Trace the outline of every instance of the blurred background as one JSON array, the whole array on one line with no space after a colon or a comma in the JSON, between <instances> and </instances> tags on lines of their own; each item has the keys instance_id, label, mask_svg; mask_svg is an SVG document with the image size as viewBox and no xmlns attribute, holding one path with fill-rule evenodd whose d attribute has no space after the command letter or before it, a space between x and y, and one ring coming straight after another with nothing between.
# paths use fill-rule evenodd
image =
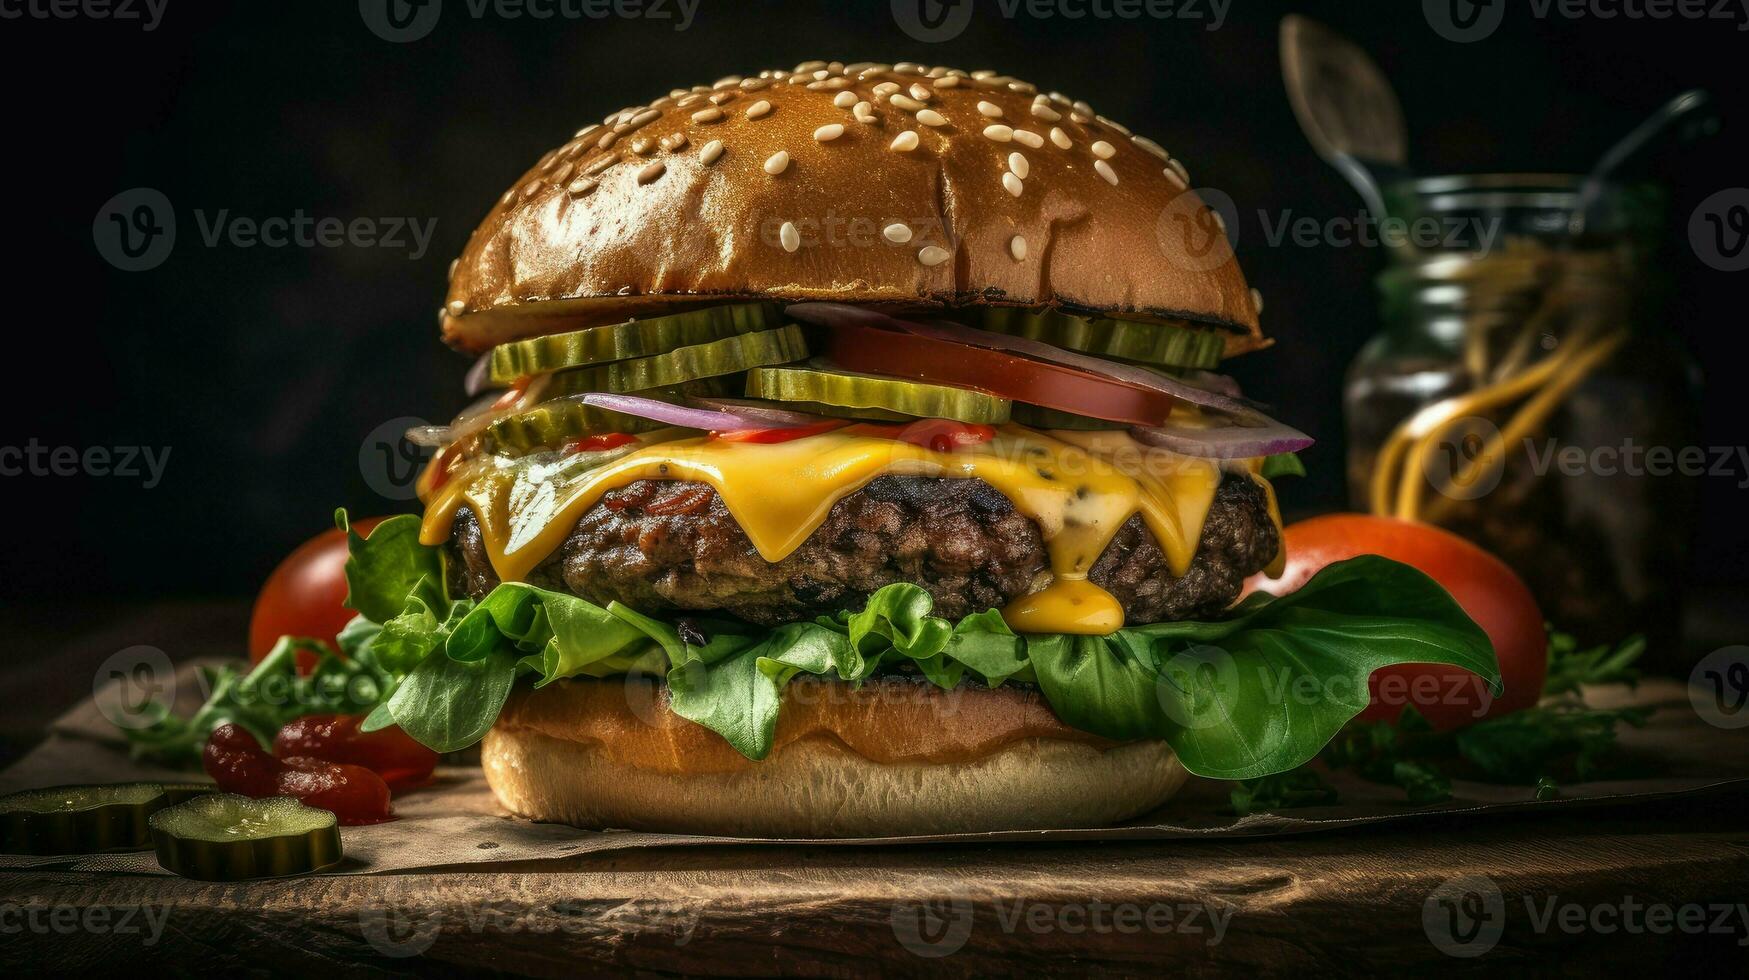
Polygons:
<instances>
[{"instance_id":1,"label":"blurred background","mask_svg":"<svg viewBox=\"0 0 1749 980\"><path fill-rule=\"evenodd\" d=\"M0 73L7 91L11 241L6 247L14 382L0 446L145 447L136 475L6 475L0 597L31 638L82 629L95 649L151 640L110 621L145 602L188 602L240 631L248 598L287 550L330 524L337 505L365 514L414 509L410 492L372 442L418 418L442 423L461 405L466 359L439 344L435 319L450 262L493 200L545 151L604 114L682 86L812 59L882 60L996 69L1084 99L1185 159L1194 185L1219 187L1237 203L1240 261L1268 301L1264 324L1277 346L1231 365L1247 390L1322 442L1304 455L1310 476L1281 484L1290 518L1345 507L1342 376L1378 326L1380 248L1271 241L1258 215L1353 219L1360 201L1306 143L1283 91L1276 32L1284 13L1306 12L1356 40L1378 59L1403 98L1418 172L1584 171L1611 142L1678 90L1703 85L1716 95L1727 124L1746 120L1743 22L1545 16L1516 3L1486 40L1456 44L1431 27L1423 3L1300 4L1262 0L1179 0L1174 17L1119 17L1126 0L1051 3L1044 18L1028 2L977 0L957 37L928 44L902 30L889 0L653 0L620 6L576 0L445 0L421 38L394 44L373 27L373 0L312 3L135 0L136 20L24 15L0 25ZM1685 230L1697 203L1742 181L1741 139L1731 131L1669 161L1672 303L1659 328L1679 336L1706 371L1704 446L1742 445L1749 390L1740 380L1743 274L1716 271L1695 257ZM1734 597L1749 578L1749 529L1737 475L1704 478L1689 564L1696 594ZM100 251L101 213L115 196L142 187L162 193L177 221L174 249L146 271L124 271ZM375 246L281 247L206 239L215 222L299 217L373 220L386 239Z\"/></svg>"}]
</instances>

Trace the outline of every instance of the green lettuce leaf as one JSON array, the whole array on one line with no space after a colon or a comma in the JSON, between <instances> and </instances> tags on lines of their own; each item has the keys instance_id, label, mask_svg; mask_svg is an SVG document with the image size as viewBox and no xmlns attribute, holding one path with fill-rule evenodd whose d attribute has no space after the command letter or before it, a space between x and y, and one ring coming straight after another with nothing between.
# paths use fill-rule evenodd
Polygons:
<instances>
[{"instance_id":1,"label":"green lettuce leaf","mask_svg":"<svg viewBox=\"0 0 1749 980\"><path fill-rule=\"evenodd\" d=\"M440 549L419 545L420 518L414 515L400 515L386 519L374 527L366 538L351 528L346 511L336 511L336 524L348 534L349 558L344 568L349 590L344 604L375 623L385 623L403 611L410 596L427 580L442 588L443 568Z\"/></svg>"}]
</instances>

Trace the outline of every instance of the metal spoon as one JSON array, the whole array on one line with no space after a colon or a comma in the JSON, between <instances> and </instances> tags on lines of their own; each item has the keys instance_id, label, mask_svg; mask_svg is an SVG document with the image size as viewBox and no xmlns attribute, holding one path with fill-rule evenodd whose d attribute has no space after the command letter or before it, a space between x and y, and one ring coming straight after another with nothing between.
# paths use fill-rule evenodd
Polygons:
<instances>
[{"instance_id":1,"label":"metal spoon","mask_svg":"<svg viewBox=\"0 0 1749 980\"><path fill-rule=\"evenodd\" d=\"M1603 155L1584 180L1569 225L1570 234L1576 237L1582 234L1605 186L1616 172L1643 155L1648 148L1657 144L1658 138L1679 121L1685 122L1678 135L1685 140L1712 135L1719 130L1719 122L1710 94L1704 90L1696 89L1683 92L1667 102L1615 144Z\"/></svg>"},{"instance_id":2,"label":"metal spoon","mask_svg":"<svg viewBox=\"0 0 1749 980\"><path fill-rule=\"evenodd\" d=\"M1291 14L1281 21L1281 52L1283 73L1289 98L1301 126L1316 151L1352 184L1376 220L1387 216L1381 188L1407 178L1407 134L1400 102L1382 70L1358 45L1310 18Z\"/></svg>"}]
</instances>

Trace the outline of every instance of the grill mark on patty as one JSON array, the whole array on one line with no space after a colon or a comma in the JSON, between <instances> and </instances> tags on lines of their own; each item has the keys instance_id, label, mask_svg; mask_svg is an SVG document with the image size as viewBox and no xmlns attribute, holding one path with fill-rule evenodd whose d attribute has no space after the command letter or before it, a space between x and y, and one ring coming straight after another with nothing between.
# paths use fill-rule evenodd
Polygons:
<instances>
[{"instance_id":1,"label":"grill mark on patty","mask_svg":"<svg viewBox=\"0 0 1749 980\"><path fill-rule=\"evenodd\" d=\"M936 614L951 619L997 607L1044 586L1050 578L1048 553L1038 527L997 490L981 480L883 476L838 501L818 530L778 564L764 561L714 490L696 481L641 480L609 492L583 516L558 551L530 574L529 583L603 604L616 599L643 611L722 611L769 626L862 606L870 592L893 582L914 582L933 595ZM1268 565L1279 543L1263 488L1245 475L1227 475L1218 488L1190 567L1184 576L1172 576L1165 555L1139 515L1124 523L1088 574L1121 603L1130 626L1207 615L1229 606L1246 577ZM497 584L475 516L466 507L457 512L451 543L451 590L481 597Z\"/></svg>"}]
</instances>

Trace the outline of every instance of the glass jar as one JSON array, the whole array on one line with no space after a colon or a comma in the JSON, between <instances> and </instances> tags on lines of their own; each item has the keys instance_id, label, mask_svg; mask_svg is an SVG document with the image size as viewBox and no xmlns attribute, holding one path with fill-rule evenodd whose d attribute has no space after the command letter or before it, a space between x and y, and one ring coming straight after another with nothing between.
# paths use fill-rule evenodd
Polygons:
<instances>
[{"instance_id":1,"label":"glass jar","mask_svg":"<svg viewBox=\"0 0 1749 980\"><path fill-rule=\"evenodd\" d=\"M1437 523L1475 541L1504 559L1526 579L1551 623L1589 643L1615 642L1637 632L1648 636L1647 666L1684 670L1678 633L1683 570L1692 527L1694 480L1683 475L1697 450L1698 390L1694 365L1659 320L1665 278L1659 265L1666 220L1666 195L1653 185L1604 186L1579 230L1573 220L1581 178L1561 175L1488 175L1419 179L1387 190L1391 216L1405 221L1415 243L1394 248L1381 284L1383 331L1365 346L1350 369L1345 390L1350 494L1359 510Z\"/></svg>"}]
</instances>

